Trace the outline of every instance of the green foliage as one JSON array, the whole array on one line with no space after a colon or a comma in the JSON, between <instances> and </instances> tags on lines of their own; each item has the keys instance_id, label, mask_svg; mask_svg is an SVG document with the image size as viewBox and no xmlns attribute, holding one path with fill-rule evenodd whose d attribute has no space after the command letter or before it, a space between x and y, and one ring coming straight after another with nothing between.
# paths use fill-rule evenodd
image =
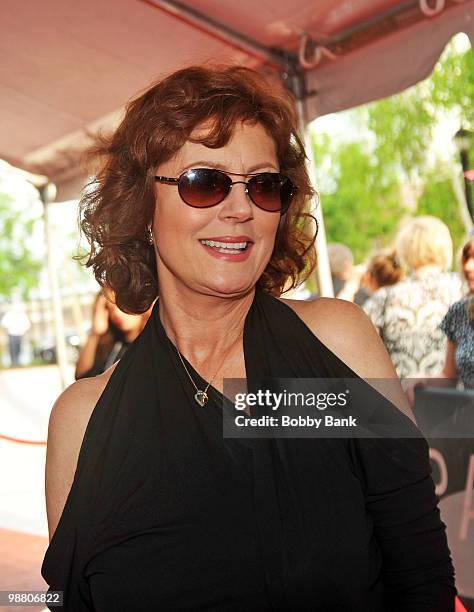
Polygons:
<instances>
[{"instance_id":1,"label":"green foliage","mask_svg":"<svg viewBox=\"0 0 474 612\"><path fill-rule=\"evenodd\" d=\"M472 102L474 95L474 55L471 50L459 51L459 46L453 40L447 47L431 76L426 80L399 94L344 113L344 122L348 127L344 142L333 140L326 133L314 136L314 149L328 242L343 242L352 249L356 262L364 259L374 251L390 244L402 215L430 214L441 218L449 226L456 248L463 239L465 232L449 176L460 171L459 159L443 153L443 159L437 159L438 154L433 147L434 129L447 118L455 119L456 124L474 128L474 112ZM402 194L406 188L412 193L421 194L414 208L406 205Z\"/></svg>"},{"instance_id":2,"label":"green foliage","mask_svg":"<svg viewBox=\"0 0 474 612\"><path fill-rule=\"evenodd\" d=\"M439 108L443 108L449 111L455 108L459 116L461 124L472 129L474 125L474 109L473 105L474 93L474 54L470 48L461 53L457 52L452 44L447 47L442 59L437 65L428 83L433 103Z\"/></svg>"},{"instance_id":3,"label":"green foliage","mask_svg":"<svg viewBox=\"0 0 474 612\"><path fill-rule=\"evenodd\" d=\"M37 219L28 217L19 213L13 206L13 198L6 194L0 192L0 296L4 298L10 297L14 291L18 292L24 299L28 298L29 291L37 285L42 264L32 253L30 249L30 241Z\"/></svg>"},{"instance_id":4,"label":"green foliage","mask_svg":"<svg viewBox=\"0 0 474 612\"><path fill-rule=\"evenodd\" d=\"M357 261L366 257L373 247L379 248L388 242L395 228L399 216L403 211L398 199L398 184L391 175L384 175L383 169L375 163L372 156L367 153L358 142L350 142L337 145L332 152L326 149L325 154L331 157L330 171L336 188L321 194L326 230L329 242L340 242L349 245ZM326 143L315 141L316 154L321 153ZM318 182L323 185L322 179Z\"/></svg>"},{"instance_id":5,"label":"green foliage","mask_svg":"<svg viewBox=\"0 0 474 612\"><path fill-rule=\"evenodd\" d=\"M436 117L427 103L428 101L422 87L418 86L395 96L367 105L368 116L367 127L375 137L374 157L378 165L382 166L386 172L399 173L411 178L425 165L427 153L430 149L431 134L432 128L436 121Z\"/></svg>"}]
</instances>

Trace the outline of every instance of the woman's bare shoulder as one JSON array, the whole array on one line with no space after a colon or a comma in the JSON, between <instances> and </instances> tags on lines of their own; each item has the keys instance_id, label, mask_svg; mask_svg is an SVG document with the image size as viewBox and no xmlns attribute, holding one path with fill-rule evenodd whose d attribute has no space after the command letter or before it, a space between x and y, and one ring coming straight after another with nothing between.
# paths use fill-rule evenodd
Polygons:
<instances>
[{"instance_id":1,"label":"woman's bare shoulder","mask_svg":"<svg viewBox=\"0 0 474 612\"><path fill-rule=\"evenodd\" d=\"M89 418L97 402L109 380L117 364L115 363L103 373L94 377L79 379L66 388L58 397L55 402L52 409L51 416L57 413L71 413L75 414L80 418Z\"/></svg>"},{"instance_id":2,"label":"woman's bare shoulder","mask_svg":"<svg viewBox=\"0 0 474 612\"><path fill-rule=\"evenodd\" d=\"M359 306L343 299L321 297L311 301L283 300L303 321L319 340L360 377L370 381L371 386L377 389L406 415L414 421L414 418L406 397L401 386L391 359L376 329L369 318ZM394 379L393 383L387 384L387 379Z\"/></svg>"},{"instance_id":3,"label":"woman's bare shoulder","mask_svg":"<svg viewBox=\"0 0 474 612\"><path fill-rule=\"evenodd\" d=\"M320 341L324 344L361 377L368 378L390 378L395 376L393 365L383 344L373 324L361 307L349 301L336 298L321 297L310 301L282 299L303 321Z\"/></svg>"},{"instance_id":4,"label":"woman's bare shoulder","mask_svg":"<svg viewBox=\"0 0 474 612\"><path fill-rule=\"evenodd\" d=\"M49 532L51 539L58 523L73 482L80 450L88 422L95 407L117 364L115 364L102 374L92 378L79 379L64 390L56 400L52 408L49 420L46 462L46 501Z\"/></svg>"},{"instance_id":5,"label":"woman's bare shoulder","mask_svg":"<svg viewBox=\"0 0 474 612\"><path fill-rule=\"evenodd\" d=\"M355 304L346 300L330 297L320 297L312 300L301 300L278 298L284 303L291 308L318 337L322 339L321 334L329 339L336 338L340 335L337 328L342 318L350 324L364 314L361 308Z\"/></svg>"}]
</instances>

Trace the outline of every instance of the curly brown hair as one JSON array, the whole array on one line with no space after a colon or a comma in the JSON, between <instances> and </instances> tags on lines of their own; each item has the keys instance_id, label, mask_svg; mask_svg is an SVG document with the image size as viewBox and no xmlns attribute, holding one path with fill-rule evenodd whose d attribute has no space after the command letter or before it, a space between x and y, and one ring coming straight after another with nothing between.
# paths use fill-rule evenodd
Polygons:
<instances>
[{"instance_id":1,"label":"curly brown hair","mask_svg":"<svg viewBox=\"0 0 474 612\"><path fill-rule=\"evenodd\" d=\"M148 237L155 206L155 170L159 165L172 158L188 139L212 148L220 148L230 140L235 125L241 121L261 124L275 141L281 171L290 177L298 190L287 213L281 217L271 258L257 284L263 290L276 296L296 286L310 275L316 264L314 245L317 232L317 220L308 212L309 202L314 194L305 164L306 158L303 144L298 134L296 113L289 93L273 86L260 74L250 69L236 66L212 67L194 66L177 71L152 86L128 104L122 122L111 136L100 136L88 156L102 161L99 171L85 189L79 205L80 227L90 246L90 251L76 258L86 259L86 267L92 266L95 277L99 284L114 290L117 305L127 313L141 313L146 311L157 296L159 289L154 248ZM209 132L198 140L191 136L196 127L210 124Z\"/></svg>"}]
</instances>

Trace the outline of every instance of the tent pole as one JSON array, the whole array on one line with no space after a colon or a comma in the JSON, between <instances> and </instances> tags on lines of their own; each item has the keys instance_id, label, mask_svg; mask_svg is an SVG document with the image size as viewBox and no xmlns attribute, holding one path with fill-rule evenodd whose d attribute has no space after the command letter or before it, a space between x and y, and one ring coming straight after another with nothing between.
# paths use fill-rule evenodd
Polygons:
<instances>
[{"instance_id":1,"label":"tent pole","mask_svg":"<svg viewBox=\"0 0 474 612\"><path fill-rule=\"evenodd\" d=\"M316 241L317 266L316 271L318 282L319 296L328 297L334 297L334 291L328 256L326 233L324 219L321 204L316 198L312 200L311 209L312 214L316 217L318 225L318 232ZM311 133L307 124L303 123L300 128L301 133L304 134L305 148L308 159L308 167L312 184L316 186L316 167Z\"/></svg>"},{"instance_id":2,"label":"tent pole","mask_svg":"<svg viewBox=\"0 0 474 612\"><path fill-rule=\"evenodd\" d=\"M217 21L205 14L190 6L184 4L177 0L143 0L146 2L176 18L211 36L252 56L280 71L285 65L284 54L265 46L224 24Z\"/></svg>"},{"instance_id":3,"label":"tent pole","mask_svg":"<svg viewBox=\"0 0 474 612\"><path fill-rule=\"evenodd\" d=\"M50 206L55 196L55 187L52 183L48 183L45 187L38 189L41 200L43 204L45 235L48 273L53 309L53 317L56 351L56 356L61 386L63 390L69 384L64 326L62 306L56 267L54 261L52 249L53 241L50 217Z\"/></svg>"},{"instance_id":4,"label":"tent pole","mask_svg":"<svg viewBox=\"0 0 474 612\"><path fill-rule=\"evenodd\" d=\"M304 140L306 154L308 159L307 165L311 181L313 186L317 184L316 177L316 168L313 145L308 123L305 100L310 95L307 90L305 73L296 69L292 69L282 75L283 82L292 92L295 97L300 133ZM324 219L321 205L317 198L314 198L311 203L310 211L316 218L318 225L318 232L315 245L317 258L317 263L316 272L318 284L319 296L326 297L334 297L334 291L328 256L327 244Z\"/></svg>"}]
</instances>

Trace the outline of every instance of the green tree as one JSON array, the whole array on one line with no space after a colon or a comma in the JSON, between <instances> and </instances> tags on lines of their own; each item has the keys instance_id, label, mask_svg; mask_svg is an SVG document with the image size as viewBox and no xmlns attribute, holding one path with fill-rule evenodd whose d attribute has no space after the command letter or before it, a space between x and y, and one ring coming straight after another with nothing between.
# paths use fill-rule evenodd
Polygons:
<instances>
[{"instance_id":1,"label":"green tree","mask_svg":"<svg viewBox=\"0 0 474 612\"><path fill-rule=\"evenodd\" d=\"M473 105L474 93L474 52L470 49L460 52L456 50L455 45L450 43L427 83L432 97L433 104L449 112L454 109L458 114L460 122L465 126L472 129L474 125L474 109Z\"/></svg>"},{"instance_id":2,"label":"green tree","mask_svg":"<svg viewBox=\"0 0 474 612\"><path fill-rule=\"evenodd\" d=\"M472 101L474 94L474 55L471 50L460 51L456 41L452 41L447 47L431 76L422 82L397 95L345 112L344 120L350 128L343 141L333 142L326 133L314 137L314 147L318 168L318 177L329 242L344 242L353 250L356 260L364 259L371 251L389 244L398 226L400 218L407 214L431 214L443 219L451 230L456 248L463 239L465 232L451 179L452 175L460 172L459 161L454 153L450 156L444 152L443 159L438 158L433 146L434 129L446 118L454 118L461 124L471 128L474 124ZM420 196L414 208L403 202L404 189Z\"/></svg>"},{"instance_id":3,"label":"green tree","mask_svg":"<svg viewBox=\"0 0 474 612\"><path fill-rule=\"evenodd\" d=\"M417 178L421 169L425 167L432 137L432 129L436 122L436 116L427 103L427 98L424 86L417 86L400 94L368 105L367 110L367 127L374 137L375 143L373 153L375 164L384 169L384 173L390 173L397 176L402 180L413 180Z\"/></svg>"},{"instance_id":4,"label":"green tree","mask_svg":"<svg viewBox=\"0 0 474 612\"><path fill-rule=\"evenodd\" d=\"M356 260L362 260L374 248L385 246L394 230L399 217L403 212L398 195L398 184L392 175L383 173L383 169L374 164L373 158L358 141L339 144L332 150L327 150L327 138L320 141L316 138L315 145L317 159L321 159L325 155L331 159L330 170L333 188L327 177L318 181L322 186L327 185L326 189L322 188L321 197L327 234L329 242L341 242L348 245L353 252Z\"/></svg>"},{"instance_id":5,"label":"green tree","mask_svg":"<svg viewBox=\"0 0 474 612\"><path fill-rule=\"evenodd\" d=\"M42 262L30 252L30 242L37 219L15 209L13 198L6 194L0 192L0 297L9 298L13 292L18 292L24 300L28 298L29 291L37 285Z\"/></svg>"}]
</instances>

